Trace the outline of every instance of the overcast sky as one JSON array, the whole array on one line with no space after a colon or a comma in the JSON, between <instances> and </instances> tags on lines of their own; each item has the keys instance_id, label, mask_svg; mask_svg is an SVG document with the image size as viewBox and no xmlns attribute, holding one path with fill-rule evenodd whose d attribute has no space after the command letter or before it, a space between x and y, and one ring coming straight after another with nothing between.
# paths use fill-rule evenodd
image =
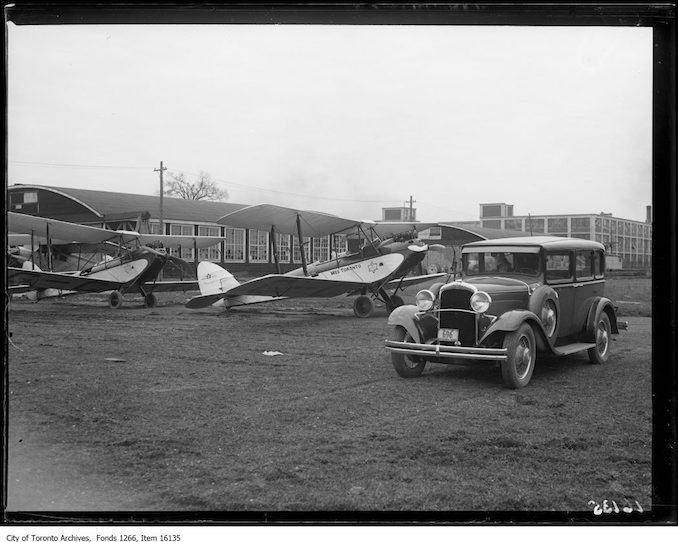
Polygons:
<instances>
[{"instance_id":1,"label":"overcast sky","mask_svg":"<svg viewBox=\"0 0 678 542\"><path fill-rule=\"evenodd\" d=\"M8 184L26 183L157 195L161 159L170 172L182 172L192 181L203 170L230 194L228 201L246 204L266 202L328 212L352 218L381 219L381 207L402 205L412 195L421 221L478 220L479 203L513 203L515 215L610 212L619 217L645 220L645 206L652 203L652 28L635 27L402 26L220 25L148 25L16 26L8 24Z\"/></svg>"}]
</instances>

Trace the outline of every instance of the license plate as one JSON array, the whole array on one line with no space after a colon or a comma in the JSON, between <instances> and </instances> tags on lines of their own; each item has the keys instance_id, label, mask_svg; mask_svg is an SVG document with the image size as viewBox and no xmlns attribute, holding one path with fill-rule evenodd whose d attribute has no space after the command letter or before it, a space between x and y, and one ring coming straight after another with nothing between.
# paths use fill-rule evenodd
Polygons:
<instances>
[{"instance_id":1,"label":"license plate","mask_svg":"<svg viewBox=\"0 0 678 542\"><path fill-rule=\"evenodd\" d=\"M438 339L446 341L457 341L459 334L459 329L452 329L442 328L438 330Z\"/></svg>"}]
</instances>

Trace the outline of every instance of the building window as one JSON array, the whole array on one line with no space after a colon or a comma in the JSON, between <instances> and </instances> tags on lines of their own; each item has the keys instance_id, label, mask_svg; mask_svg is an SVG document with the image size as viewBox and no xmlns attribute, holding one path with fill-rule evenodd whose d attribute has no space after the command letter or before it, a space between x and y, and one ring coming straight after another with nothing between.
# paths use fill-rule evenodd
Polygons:
<instances>
[{"instance_id":1,"label":"building window","mask_svg":"<svg viewBox=\"0 0 678 542\"><path fill-rule=\"evenodd\" d=\"M590 232L590 221L591 221L590 217L571 217L571 232Z\"/></svg>"},{"instance_id":2,"label":"building window","mask_svg":"<svg viewBox=\"0 0 678 542\"><path fill-rule=\"evenodd\" d=\"M482 222L481 220L482 226L482 227L494 229L501 229L501 220L483 220Z\"/></svg>"},{"instance_id":3,"label":"building window","mask_svg":"<svg viewBox=\"0 0 678 542\"><path fill-rule=\"evenodd\" d=\"M179 248L171 248L169 252L170 255L185 260L194 260L194 250L192 244L189 240L186 247L182 246ZM189 236L194 236L194 226L189 224L170 224L170 235Z\"/></svg>"},{"instance_id":4,"label":"building window","mask_svg":"<svg viewBox=\"0 0 678 542\"><path fill-rule=\"evenodd\" d=\"M322 237L313 239L313 243L312 254L313 254L312 261L315 262L321 262L329 260L329 236Z\"/></svg>"},{"instance_id":5,"label":"building window","mask_svg":"<svg viewBox=\"0 0 678 542\"><path fill-rule=\"evenodd\" d=\"M567 222L567 218L548 218L548 232L551 234L567 234L568 232Z\"/></svg>"},{"instance_id":6,"label":"building window","mask_svg":"<svg viewBox=\"0 0 678 542\"><path fill-rule=\"evenodd\" d=\"M348 242L346 234L337 234L333 236L332 244L333 242L332 250L333 254L330 256L333 258L344 253L348 252Z\"/></svg>"},{"instance_id":7,"label":"building window","mask_svg":"<svg viewBox=\"0 0 678 542\"><path fill-rule=\"evenodd\" d=\"M482 211L481 218L490 217L498 217L502 216L501 211L502 210L501 205L481 205Z\"/></svg>"},{"instance_id":8,"label":"building window","mask_svg":"<svg viewBox=\"0 0 678 542\"><path fill-rule=\"evenodd\" d=\"M298 238L294 237L293 240L293 259L294 263L300 263L302 262L298 244ZM303 237L304 252L307 263L309 260L310 252L310 245L311 237Z\"/></svg>"},{"instance_id":9,"label":"building window","mask_svg":"<svg viewBox=\"0 0 678 542\"><path fill-rule=\"evenodd\" d=\"M149 220L148 225L148 229L150 234L159 235L164 235L164 233L161 229L160 224L159 222L150 222Z\"/></svg>"},{"instance_id":10,"label":"building window","mask_svg":"<svg viewBox=\"0 0 678 542\"><path fill-rule=\"evenodd\" d=\"M245 261L245 230L236 228L225 228L224 233L224 262L241 263Z\"/></svg>"},{"instance_id":11,"label":"building window","mask_svg":"<svg viewBox=\"0 0 678 542\"><path fill-rule=\"evenodd\" d=\"M526 218L525 221L525 231L533 233L544 233L545 229L545 220L542 218Z\"/></svg>"},{"instance_id":12,"label":"building window","mask_svg":"<svg viewBox=\"0 0 678 542\"><path fill-rule=\"evenodd\" d=\"M199 249L199 260L220 261L221 259L221 242L209 247ZM220 237L221 233L221 228L218 226L198 226L198 235L212 237Z\"/></svg>"},{"instance_id":13,"label":"building window","mask_svg":"<svg viewBox=\"0 0 678 542\"><path fill-rule=\"evenodd\" d=\"M291 247L291 236L288 234L276 234L277 249L278 253L278 258L279 262L284 263L290 263Z\"/></svg>"},{"instance_id":14,"label":"building window","mask_svg":"<svg viewBox=\"0 0 678 542\"><path fill-rule=\"evenodd\" d=\"M522 219L506 219L504 222L504 229L508 230L517 231L523 231L523 223Z\"/></svg>"},{"instance_id":15,"label":"building window","mask_svg":"<svg viewBox=\"0 0 678 542\"><path fill-rule=\"evenodd\" d=\"M269 247L269 241L268 232L262 232L264 231L249 229L249 261L253 263L268 263Z\"/></svg>"},{"instance_id":16,"label":"building window","mask_svg":"<svg viewBox=\"0 0 678 542\"><path fill-rule=\"evenodd\" d=\"M10 193L10 211L21 212L27 214L39 214L38 199L38 195L37 191L19 191Z\"/></svg>"}]
</instances>

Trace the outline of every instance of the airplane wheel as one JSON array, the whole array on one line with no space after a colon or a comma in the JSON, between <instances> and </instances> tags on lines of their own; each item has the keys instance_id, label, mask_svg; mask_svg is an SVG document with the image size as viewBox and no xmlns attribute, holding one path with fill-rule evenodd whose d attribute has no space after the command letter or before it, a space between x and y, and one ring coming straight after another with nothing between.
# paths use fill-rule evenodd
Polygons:
<instances>
[{"instance_id":1,"label":"airplane wheel","mask_svg":"<svg viewBox=\"0 0 678 542\"><path fill-rule=\"evenodd\" d=\"M145 307L150 308L154 308L157 304L157 297L152 293L148 293L144 298L144 303Z\"/></svg>"},{"instance_id":2,"label":"airplane wheel","mask_svg":"<svg viewBox=\"0 0 678 542\"><path fill-rule=\"evenodd\" d=\"M359 295L355 300L353 306L353 310L355 315L360 318L365 318L369 317L372 313L374 309L374 304L372 300L369 296L363 295Z\"/></svg>"},{"instance_id":3,"label":"airplane wheel","mask_svg":"<svg viewBox=\"0 0 678 542\"><path fill-rule=\"evenodd\" d=\"M118 291L112 291L109 296L108 301L109 307L113 309L119 309L123 302L123 298L122 294Z\"/></svg>"}]
</instances>

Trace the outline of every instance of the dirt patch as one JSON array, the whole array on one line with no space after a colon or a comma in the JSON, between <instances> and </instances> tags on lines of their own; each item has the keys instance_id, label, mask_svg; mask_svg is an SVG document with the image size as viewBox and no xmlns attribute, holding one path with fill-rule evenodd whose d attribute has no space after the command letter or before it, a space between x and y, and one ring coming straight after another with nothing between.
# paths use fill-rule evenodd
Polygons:
<instances>
[{"instance_id":1,"label":"dirt patch","mask_svg":"<svg viewBox=\"0 0 678 542\"><path fill-rule=\"evenodd\" d=\"M143 309L139 300L128 299L121 310L108 309L102 296L84 296L43 303L13 302L9 310L9 419L8 510L94 511L393 510L592 510L591 500L634 498L646 509L651 508L651 318L629 317L629 329L616 338L608 364L590 365L586 354L538 361L531 384L521 391L504 389L497 367L429 365L420 379L402 379L395 374L382 343L388 333L384 309L367 319L354 318L349 299L289 301L223 312L215 309L193 311L183 308L184 295L162 295L157 308Z\"/></svg>"}]
</instances>

